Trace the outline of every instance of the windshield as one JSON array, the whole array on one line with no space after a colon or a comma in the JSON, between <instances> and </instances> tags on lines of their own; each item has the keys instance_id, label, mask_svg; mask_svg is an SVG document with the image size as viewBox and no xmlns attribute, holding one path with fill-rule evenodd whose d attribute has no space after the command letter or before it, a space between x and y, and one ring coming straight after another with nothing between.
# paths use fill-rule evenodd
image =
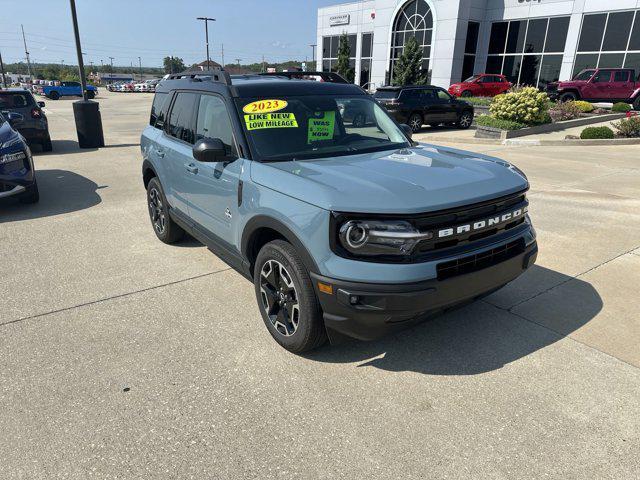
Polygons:
<instances>
[{"instance_id":1,"label":"windshield","mask_svg":"<svg viewBox=\"0 0 640 480\"><path fill-rule=\"evenodd\" d=\"M315 96L301 96L281 97L274 99L237 99L242 122L249 140L260 159L268 161L285 161L364 153L403 148L410 146L407 138L385 111L369 96L362 95L350 97Z\"/></svg>"},{"instance_id":2,"label":"windshield","mask_svg":"<svg viewBox=\"0 0 640 480\"><path fill-rule=\"evenodd\" d=\"M27 92L0 92L0 108L16 108L27 107L35 105L35 102L31 94Z\"/></svg>"},{"instance_id":3,"label":"windshield","mask_svg":"<svg viewBox=\"0 0 640 480\"><path fill-rule=\"evenodd\" d=\"M587 81L588 80L592 77L595 72L595 70L585 70L574 76L573 80L583 81Z\"/></svg>"},{"instance_id":4,"label":"windshield","mask_svg":"<svg viewBox=\"0 0 640 480\"><path fill-rule=\"evenodd\" d=\"M479 79L480 77L479 75L475 75L466 79L463 83L471 83Z\"/></svg>"}]
</instances>

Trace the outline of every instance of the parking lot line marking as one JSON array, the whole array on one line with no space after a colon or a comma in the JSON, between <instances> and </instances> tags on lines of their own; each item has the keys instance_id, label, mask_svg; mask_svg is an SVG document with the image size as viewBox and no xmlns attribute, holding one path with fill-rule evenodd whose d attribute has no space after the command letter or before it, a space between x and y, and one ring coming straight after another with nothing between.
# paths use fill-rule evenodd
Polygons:
<instances>
[{"instance_id":1,"label":"parking lot line marking","mask_svg":"<svg viewBox=\"0 0 640 480\"><path fill-rule=\"evenodd\" d=\"M29 316L16 319L0 323L0 327L18 323L25 321L34 319L83 307L90 306L108 301L146 292L157 289L207 277L232 270L232 267L227 268L187 278L149 287L142 289L116 295L76 305Z\"/></svg>"}]
</instances>

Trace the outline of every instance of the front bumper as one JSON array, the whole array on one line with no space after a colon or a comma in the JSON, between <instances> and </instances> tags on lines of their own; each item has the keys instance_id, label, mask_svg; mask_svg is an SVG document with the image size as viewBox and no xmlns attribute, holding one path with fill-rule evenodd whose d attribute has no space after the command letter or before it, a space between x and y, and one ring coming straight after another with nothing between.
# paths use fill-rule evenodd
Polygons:
<instances>
[{"instance_id":1,"label":"front bumper","mask_svg":"<svg viewBox=\"0 0 640 480\"><path fill-rule=\"evenodd\" d=\"M325 324L331 337L333 332L362 340L373 340L393 331L416 323L434 314L463 303L473 300L496 290L515 279L536 262L538 249L537 244L534 240L515 255L494 265L475 271L443 279L436 278L417 283L407 284L374 284L354 283L336 280L312 274L313 281L323 312ZM318 288L318 282L333 286L331 294L320 292Z\"/></svg>"}]
</instances>

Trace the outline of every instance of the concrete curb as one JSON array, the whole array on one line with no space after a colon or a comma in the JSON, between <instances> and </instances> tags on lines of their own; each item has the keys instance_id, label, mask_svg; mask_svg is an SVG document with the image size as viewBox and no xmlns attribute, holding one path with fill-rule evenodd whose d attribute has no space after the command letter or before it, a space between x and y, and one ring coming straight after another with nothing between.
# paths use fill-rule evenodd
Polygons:
<instances>
[{"instance_id":1,"label":"concrete curb","mask_svg":"<svg viewBox=\"0 0 640 480\"><path fill-rule=\"evenodd\" d=\"M607 122L623 118L626 115L622 113L613 113L609 114L599 115L588 117L583 117L576 119L542 125L511 131L502 130L491 127L477 126L476 133L476 138L490 138L504 141L511 139L534 135L561 131L571 128Z\"/></svg>"}]
</instances>

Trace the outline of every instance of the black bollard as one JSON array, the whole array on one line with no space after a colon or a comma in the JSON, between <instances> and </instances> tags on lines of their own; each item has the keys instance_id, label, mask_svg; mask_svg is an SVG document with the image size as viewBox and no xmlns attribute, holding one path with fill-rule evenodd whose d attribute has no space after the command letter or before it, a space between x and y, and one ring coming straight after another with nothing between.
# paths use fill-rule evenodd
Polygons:
<instances>
[{"instance_id":1,"label":"black bollard","mask_svg":"<svg viewBox=\"0 0 640 480\"><path fill-rule=\"evenodd\" d=\"M77 133L79 148L97 148L104 147L104 140L99 103L91 100L82 100L73 103L73 107Z\"/></svg>"}]
</instances>

